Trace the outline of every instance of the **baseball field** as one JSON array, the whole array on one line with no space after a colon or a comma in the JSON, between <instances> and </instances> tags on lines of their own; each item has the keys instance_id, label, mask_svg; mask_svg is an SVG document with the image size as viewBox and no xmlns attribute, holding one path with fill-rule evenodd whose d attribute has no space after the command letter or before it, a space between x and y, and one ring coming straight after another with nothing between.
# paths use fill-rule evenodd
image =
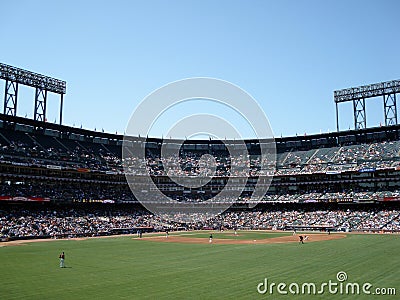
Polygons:
<instances>
[{"instance_id":1,"label":"baseball field","mask_svg":"<svg viewBox=\"0 0 400 300\"><path fill-rule=\"evenodd\" d=\"M306 299L398 299L400 291L400 236L387 234L316 234L298 233L295 237L290 233L250 232L239 231L237 236L232 232L213 232L213 241L209 242L210 232L191 232L171 233L167 239L164 235L145 234L142 239L133 236L30 242L15 245L11 243L0 245L0 299L268 299L285 298ZM58 257L61 251L65 251L66 268L60 268ZM299 235L309 235L304 244L299 244ZM356 285L360 288L358 295Z\"/></svg>"}]
</instances>

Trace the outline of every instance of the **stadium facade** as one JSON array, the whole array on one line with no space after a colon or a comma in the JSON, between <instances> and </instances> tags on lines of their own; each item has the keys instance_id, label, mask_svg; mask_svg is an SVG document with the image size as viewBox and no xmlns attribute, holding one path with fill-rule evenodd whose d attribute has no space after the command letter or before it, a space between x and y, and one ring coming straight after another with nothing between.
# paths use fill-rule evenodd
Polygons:
<instances>
[{"instance_id":1,"label":"stadium facade","mask_svg":"<svg viewBox=\"0 0 400 300\"><path fill-rule=\"evenodd\" d=\"M208 185L198 188L184 188L172 183L164 173L160 152L164 140L149 138L134 138L139 145L146 148L146 171L150 174L160 190L179 201L204 201L224 188L228 178L234 177L238 184L245 182L246 186L236 201L237 205L245 206L249 204L251 194L256 184L263 184L265 177L274 176L271 186L261 202L300 203L318 202L351 203L375 203L400 201L400 126L392 126L305 136L276 138L276 168L274 174L265 174L258 168L259 146L263 141L245 140L247 149L243 149L243 155L248 155L250 165L243 169L245 173L230 174L230 158L224 143L234 145L236 141L192 140L184 141L180 153L180 164L185 175L196 175L199 169L198 163L201 156L207 154L213 155L217 163L216 174ZM59 125L6 115L0 115L0 161L2 193L0 199L13 201L24 200L34 200L58 202L136 202L135 197L130 191L125 179L121 154L122 148L123 136ZM136 183L141 185L141 177L149 174L134 174ZM147 187L143 185L143 190L147 191Z\"/></svg>"}]
</instances>

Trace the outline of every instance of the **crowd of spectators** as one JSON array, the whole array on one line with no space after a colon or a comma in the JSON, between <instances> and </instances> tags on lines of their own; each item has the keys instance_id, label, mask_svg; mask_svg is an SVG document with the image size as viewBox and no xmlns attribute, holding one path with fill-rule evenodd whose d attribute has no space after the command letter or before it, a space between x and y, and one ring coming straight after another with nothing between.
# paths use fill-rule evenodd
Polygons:
<instances>
[{"instance_id":1,"label":"crowd of spectators","mask_svg":"<svg viewBox=\"0 0 400 300\"><path fill-rule=\"evenodd\" d=\"M133 155L122 160L122 146L111 145L47 136L37 136L31 133L13 132L6 137L7 132L0 133L0 162L45 166L50 165L74 169L87 169L102 172L123 173L123 166L128 167L130 173L135 175L172 176L195 176L212 174L216 176L292 175L334 171L357 171L368 168L392 168L400 165L400 141L388 141L364 144L347 145L307 150L289 150L277 153L276 162L270 152L264 157L261 165L261 156L237 151L234 155L230 156L226 148L224 151L200 150L180 150L178 155L168 155L161 158L160 149L146 149L146 159L141 159ZM166 167L175 165L175 167L166 168Z\"/></svg>"},{"instance_id":2,"label":"crowd of spectators","mask_svg":"<svg viewBox=\"0 0 400 300\"><path fill-rule=\"evenodd\" d=\"M3 207L0 211L0 238L47 237L57 238L83 236L93 236L109 234L114 230L126 230L133 233L141 228L151 228L156 231L171 230L179 228L194 229L222 229L220 228L290 230L297 228L327 228L340 231L400 231L400 209L337 209L333 210L321 209L310 210L277 208L269 210L243 211L228 211L209 219L203 215L196 216L191 223L185 224L179 222L179 214L172 221L140 209L126 208L121 209L115 208L92 209L51 207L38 207L34 208L20 207Z\"/></svg>"},{"instance_id":3,"label":"crowd of spectators","mask_svg":"<svg viewBox=\"0 0 400 300\"><path fill-rule=\"evenodd\" d=\"M400 210L390 210L386 209L378 210L355 210L351 209L343 210L312 210L308 211L280 209L281 210L263 211L255 211L229 212L219 216L218 222L212 219L210 225L214 225L219 222L225 227L230 228L267 229L291 230L294 228L324 228L341 231L350 231L389 230L396 231L400 230L399 224Z\"/></svg>"},{"instance_id":4,"label":"crowd of spectators","mask_svg":"<svg viewBox=\"0 0 400 300\"><path fill-rule=\"evenodd\" d=\"M8 199L21 197L30 198L43 198L58 202L102 202L109 201L121 203L138 201L127 183L123 182L116 183L103 181L67 181L36 179L7 180L3 179L0 183L0 197ZM260 199L251 197L251 193L242 192L240 196L237 196L237 191L225 191L225 185L221 184L213 186L213 190L224 190L224 196L220 195L214 201L218 202L243 203L259 202L263 203L274 202L294 202L298 203L317 202L373 202L400 199L400 190L398 186L374 187L328 185L303 185L290 190L290 186L271 186L264 196ZM185 191L182 187L179 191L174 184L159 184L158 189L164 192L168 197L180 202L202 202L218 195L203 191ZM135 191L146 190L149 201L157 195L151 192L152 187L145 184L136 183ZM242 183L237 186L243 188ZM231 187L235 187L233 182Z\"/></svg>"},{"instance_id":5,"label":"crowd of spectators","mask_svg":"<svg viewBox=\"0 0 400 300\"><path fill-rule=\"evenodd\" d=\"M340 186L330 187L327 185L319 185L317 190L306 186L293 190L283 187L278 188L273 187L261 198L252 198L250 193L242 193L239 197L236 192L225 191L224 195L218 194L218 198L214 198L217 194L212 194L204 192L191 192L185 193L183 189L179 192L174 189L174 185L161 185L157 188L165 192L168 197L180 202L203 202L208 200L213 196L214 202L233 203L247 203L258 202L265 203L274 202L289 203L293 202L297 203L318 202L330 203L331 202L373 202L389 200L396 200L400 199L400 190L398 187L372 188L361 188L353 189L350 187L345 188ZM78 181L66 182L43 180L26 180L13 182L5 180L0 183L0 196L5 200L12 200L12 198L41 198L61 203L68 202L114 202L118 203L131 202L137 202L135 196L126 183L116 184L105 182L82 182ZM151 200L157 195L151 192L151 188L146 185L142 186L138 184L135 190L149 190L145 197ZM224 184L217 187L221 190L224 190Z\"/></svg>"},{"instance_id":6,"label":"crowd of spectators","mask_svg":"<svg viewBox=\"0 0 400 300\"><path fill-rule=\"evenodd\" d=\"M23 181L12 184L9 182L3 182L0 186L0 196L19 197L47 198L56 201L66 202L71 201L78 202L111 200L121 202L127 202L134 201L134 197L127 184L119 185L113 185L97 182L97 184L80 182L71 182L65 183L54 181L39 180L29 181L30 182Z\"/></svg>"},{"instance_id":7,"label":"crowd of spectators","mask_svg":"<svg viewBox=\"0 0 400 300\"><path fill-rule=\"evenodd\" d=\"M118 228L118 229L125 228L146 227L150 226L158 228L157 219L150 214L143 211L121 210L106 211L102 210L93 210L87 211L80 209L73 209L51 208L38 209L18 208L16 209L0 211L0 236L5 237L20 237L33 236L60 237L93 236L109 233L111 229Z\"/></svg>"},{"instance_id":8,"label":"crowd of spectators","mask_svg":"<svg viewBox=\"0 0 400 300\"><path fill-rule=\"evenodd\" d=\"M100 171L122 172L122 158L117 154L119 149L114 152L106 147L105 145L60 139L53 137L45 137L41 136L40 139L34 135L26 133L18 133L14 132L7 137L0 132L0 162L3 163L17 164L31 166L40 166L45 167L49 165L60 167L66 169L86 169Z\"/></svg>"}]
</instances>

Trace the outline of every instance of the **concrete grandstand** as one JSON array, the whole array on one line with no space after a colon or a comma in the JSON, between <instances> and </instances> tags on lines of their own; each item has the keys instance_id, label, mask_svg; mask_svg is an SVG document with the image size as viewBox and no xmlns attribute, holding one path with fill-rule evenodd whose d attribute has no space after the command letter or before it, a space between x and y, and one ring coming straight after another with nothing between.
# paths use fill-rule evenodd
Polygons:
<instances>
[{"instance_id":1,"label":"concrete grandstand","mask_svg":"<svg viewBox=\"0 0 400 300\"><path fill-rule=\"evenodd\" d=\"M306 136L276 138L277 156L275 174L266 174L259 167L258 144L266 141L245 140L247 148L243 155L250 160L244 171L231 174L231 159L224 143L211 140L185 140L179 152L180 174L195 176L200 171L199 161L203 154L212 155L216 162L216 171L210 184L200 188L179 188L170 181L164 171L160 151L163 139L134 138L138 144L146 148L146 174L134 173L135 181L140 185L142 176L150 175L163 193L178 201L203 202L223 189L228 178L233 177L239 182L245 182L246 186L230 209L217 217L185 225L179 222L168 222L146 211L138 202L130 190L125 178L121 153L123 136L53 124L7 115L0 115L0 201L1 205L0 222L0 236L4 238L87 236L134 231L138 228L149 228L153 230L184 228L188 229L215 228L282 229L290 230L297 229L382 231L393 232L400 230L400 154L400 125ZM258 205L252 209L250 197L255 185L263 183L263 178L273 176L272 184ZM136 158L132 157L130 163L134 166ZM235 140L224 142L234 144Z\"/></svg>"}]
</instances>

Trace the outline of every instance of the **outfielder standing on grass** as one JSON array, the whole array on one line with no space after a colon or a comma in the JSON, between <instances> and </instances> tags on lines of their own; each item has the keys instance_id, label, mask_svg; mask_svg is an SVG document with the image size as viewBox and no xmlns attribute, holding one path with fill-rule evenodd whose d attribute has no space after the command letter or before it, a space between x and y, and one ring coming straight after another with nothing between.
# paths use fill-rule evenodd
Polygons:
<instances>
[{"instance_id":1,"label":"outfielder standing on grass","mask_svg":"<svg viewBox=\"0 0 400 300\"><path fill-rule=\"evenodd\" d=\"M212 238L213 240L212 232L209 237L209 243L212 243Z\"/></svg>"},{"instance_id":2,"label":"outfielder standing on grass","mask_svg":"<svg viewBox=\"0 0 400 300\"><path fill-rule=\"evenodd\" d=\"M60 268L65 268L65 255L63 251L59 256L60 260Z\"/></svg>"}]
</instances>

